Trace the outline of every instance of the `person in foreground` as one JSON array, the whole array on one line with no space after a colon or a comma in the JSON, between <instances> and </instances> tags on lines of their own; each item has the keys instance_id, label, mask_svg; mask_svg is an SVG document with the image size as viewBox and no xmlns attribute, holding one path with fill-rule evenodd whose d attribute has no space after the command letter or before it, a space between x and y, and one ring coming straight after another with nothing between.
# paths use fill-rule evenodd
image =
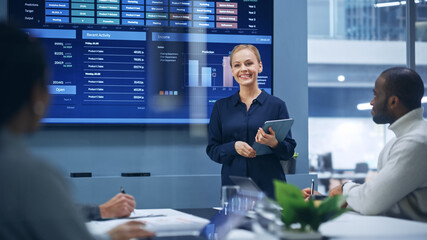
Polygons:
<instances>
[{"instance_id":1,"label":"person in foreground","mask_svg":"<svg viewBox=\"0 0 427 240\"><path fill-rule=\"evenodd\" d=\"M14 28L0 24L0 132L0 187L3 191L0 201L0 239L18 240L35 239L77 239L81 240L92 239L105 239L122 240L140 237L150 237L154 235L142 229L142 222L133 221L117 226L104 235L92 236L88 231L80 214L71 200L65 181L60 176L54 169L30 153L23 145L21 139L24 135L32 133L37 129L39 122L45 111L49 98L46 82L47 74L43 51L37 42L26 34Z\"/></svg>"},{"instance_id":2,"label":"person in foreground","mask_svg":"<svg viewBox=\"0 0 427 240\"><path fill-rule=\"evenodd\" d=\"M123 193L119 193L112 198L106 202L100 205L82 204L77 204L77 206L81 211L84 216L86 220L98 220L108 218L116 218L129 217L135 208L136 204L134 197L128 194Z\"/></svg>"},{"instance_id":3,"label":"person in foreground","mask_svg":"<svg viewBox=\"0 0 427 240\"><path fill-rule=\"evenodd\" d=\"M284 140L278 141L274 131L270 128L268 133L262 130L263 123L268 120L287 119L289 116L285 102L278 98L270 95L263 90L259 90L257 79L263 68L260 55L257 48L252 45L237 45L233 50L230 56L230 62L233 76L240 87L239 91L232 96L216 101L213 108L208 129L208 145L205 151L213 161L222 164L222 185L234 185L229 176L244 176L251 177L264 192L270 197L274 197L273 179L287 180L279 160L288 160L293 156L296 143L290 132ZM257 156L255 150L250 146L255 142L269 146L273 152L272 154Z\"/></svg>"},{"instance_id":4,"label":"person in foreground","mask_svg":"<svg viewBox=\"0 0 427 240\"><path fill-rule=\"evenodd\" d=\"M401 67L386 69L375 82L374 97L371 102L373 121L378 124L390 124L389 129L395 133L396 137L392 139L385 145L378 158L378 173L376 177L363 184L348 182L330 190L329 196L341 194L345 196L349 207L362 214L371 215L384 215L427 222L427 122L423 118L423 108L420 103L424 93L424 85L420 76L413 70ZM307 198L310 192L307 188L302 191Z\"/></svg>"}]
</instances>

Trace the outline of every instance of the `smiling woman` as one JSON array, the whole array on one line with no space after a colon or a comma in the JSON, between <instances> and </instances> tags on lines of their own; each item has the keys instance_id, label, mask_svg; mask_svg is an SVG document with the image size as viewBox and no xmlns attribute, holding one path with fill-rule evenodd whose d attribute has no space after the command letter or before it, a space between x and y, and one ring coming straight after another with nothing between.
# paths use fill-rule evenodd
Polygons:
<instances>
[{"instance_id":1,"label":"smiling woman","mask_svg":"<svg viewBox=\"0 0 427 240\"><path fill-rule=\"evenodd\" d=\"M279 160L288 160L293 156L296 143L289 131L285 139L276 139L276 135L271 128L266 132L260 128L265 121L290 118L284 101L278 98L270 95L258 87L258 74L262 72L263 68L260 55L256 47L252 45L238 45L233 50L230 56L231 71L240 88L239 92L229 97L219 100L214 105L209 125L209 141L206 151L210 158L216 162L222 164L222 185L234 185L228 176L238 176L251 177L264 192L270 197L274 197L273 178L287 181ZM252 145L255 141L271 148L273 153L265 155L257 155Z\"/></svg>"},{"instance_id":2,"label":"smiling woman","mask_svg":"<svg viewBox=\"0 0 427 240\"><path fill-rule=\"evenodd\" d=\"M248 98L244 100L249 110L251 103L245 101L250 101L253 95L259 95L260 91L257 82L258 74L262 72L263 68L259 53L255 47L251 45L238 45L232 52L230 58L230 62L232 69L232 74L240 86L240 90L243 96L248 95Z\"/></svg>"}]
</instances>

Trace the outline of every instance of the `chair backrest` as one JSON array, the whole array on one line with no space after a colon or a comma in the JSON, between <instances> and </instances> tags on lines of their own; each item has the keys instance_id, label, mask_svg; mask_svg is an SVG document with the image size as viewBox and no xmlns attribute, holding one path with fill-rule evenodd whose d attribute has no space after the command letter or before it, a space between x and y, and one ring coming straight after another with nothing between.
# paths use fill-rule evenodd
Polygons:
<instances>
[{"instance_id":1,"label":"chair backrest","mask_svg":"<svg viewBox=\"0 0 427 240\"><path fill-rule=\"evenodd\" d=\"M296 170L296 159L292 158L289 158L291 159L285 161L283 160L280 161L281 164L284 172L286 174L295 174Z\"/></svg>"},{"instance_id":2,"label":"chair backrest","mask_svg":"<svg viewBox=\"0 0 427 240\"><path fill-rule=\"evenodd\" d=\"M364 162L359 162L361 163L357 163L355 167L355 173L367 173L369 171L369 167L368 163Z\"/></svg>"}]
</instances>

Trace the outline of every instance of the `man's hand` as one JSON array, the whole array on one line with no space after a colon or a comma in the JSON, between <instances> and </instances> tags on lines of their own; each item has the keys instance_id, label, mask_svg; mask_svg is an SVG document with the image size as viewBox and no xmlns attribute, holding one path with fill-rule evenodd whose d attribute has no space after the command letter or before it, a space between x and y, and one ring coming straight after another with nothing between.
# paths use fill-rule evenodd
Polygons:
<instances>
[{"instance_id":1,"label":"man's hand","mask_svg":"<svg viewBox=\"0 0 427 240\"><path fill-rule=\"evenodd\" d=\"M255 158L256 156L256 152L250 145L245 142L241 141L236 141L235 144L235 149L238 154L244 157L249 158Z\"/></svg>"},{"instance_id":2,"label":"man's hand","mask_svg":"<svg viewBox=\"0 0 427 240\"><path fill-rule=\"evenodd\" d=\"M334 188L329 191L329 196L341 195L343 194L342 189L342 185L344 184L340 184L340 185Z\"/></svg>"},{"instance_id":3,"label":"man's hand","mask_svg":"<svg viewBox=\"0 0 427 240\"><path fill-rule=\"evenodd\" d=\"M108 233L112 240L128 240L134 238L150 238L154 236L155 234L146 230L143 229L144 225L142 222L136 221L129 221L114 228L109 231Z\"/></svg>"},{"instance_id":4,"label":"man's hand","mask_svg":"<svg viewBox=\"0 0 427 240\"><path fill-rule=\"evenodd\" d=\"M334 188L329 191L329 196L342 195L343 193L342 188L343 190L343 184L340 184L340 185ZM346 208L348 204L347 202L344 202L342 206L340 207L342 208Z\"/></svg>"},{"instance_id":5,"label":"man's hand","mask_svg":"<svg viewBox=\"0 0 427 240\"><path fill-rule=\"evenodd\" d=\"M268 134L261 128L259 128L255 137L255 141L258 143L265 145L266 145L272 148L276 148L278 144L278 139L277 141L275 133L271 127L269 127L269 130L270 134Z\"/></svg>"},{"instance_id":6,"label":"man's hand","mask_svg":"<svg viewBox=\"0 0 427 240\"><path fill-rule=\"evenodd\" d=\"M120 193L115 196L105 203L99 206L102 218L113 218L128 217L134 209L136 205L136 203L134 199L131 195Z\"/></svg>"}]
</instances>

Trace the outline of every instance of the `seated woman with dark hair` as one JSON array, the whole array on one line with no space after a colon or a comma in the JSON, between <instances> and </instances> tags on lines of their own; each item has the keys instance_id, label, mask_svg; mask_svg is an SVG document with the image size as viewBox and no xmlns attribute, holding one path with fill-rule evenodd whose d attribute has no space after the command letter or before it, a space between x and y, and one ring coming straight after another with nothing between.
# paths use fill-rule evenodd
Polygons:
<instances>
[{"instance_id":1,"label":"seated woman with dark hair","mask_svg":"<svg viewBox=\"0 0 427 240\"><path fill-rule=\"evenodd\" d=\"M150 237L154 235L142 229L142 223L135 221L120 225L103 235L92 236L87 230L82 217L72 201L65 182L55 170L32 155L21 143L22 136L35 131L48 105L49 95L46 82L47 72L43 51L37 42L26 34L14 28L0 24L0 141L0 188L3 192L0 198L0 239L17 239L21 240L30 239L58 239L62 240L75 239L125 239L145 237Z\"/></svg>"}]
</instances>

